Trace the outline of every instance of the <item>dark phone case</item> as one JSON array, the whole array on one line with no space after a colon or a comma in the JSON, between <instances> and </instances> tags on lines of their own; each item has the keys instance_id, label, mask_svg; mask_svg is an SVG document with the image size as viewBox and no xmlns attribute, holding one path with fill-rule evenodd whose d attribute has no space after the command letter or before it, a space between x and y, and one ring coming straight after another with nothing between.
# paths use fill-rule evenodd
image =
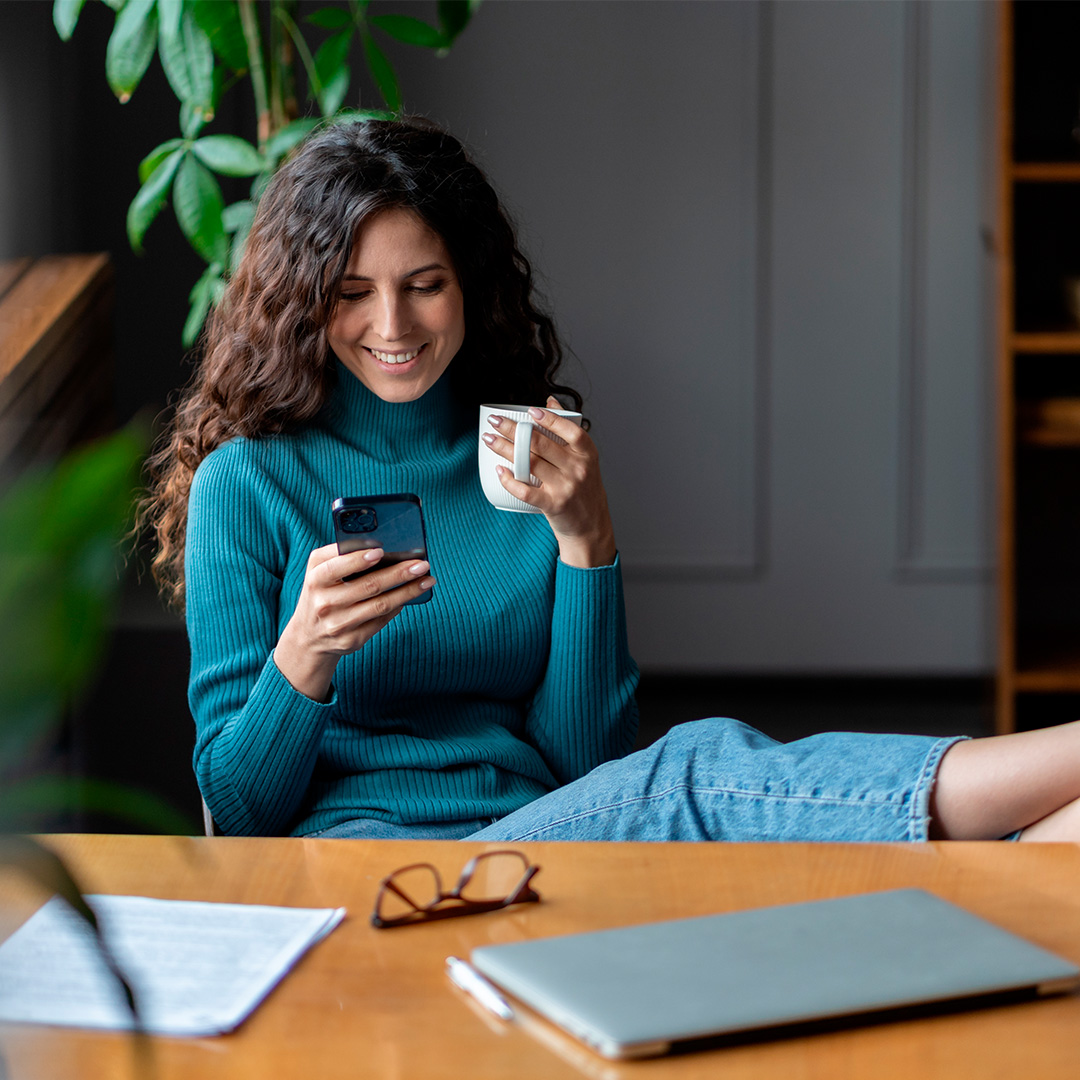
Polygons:
<instances>
[{"instance_id":1,"label":"dark phone case","mask_svg":"<svg viewBox=\"0 0 1080 1080\"><path fill-rule=\"evenodd\" d=\"M332 511L339 554L382 546L385 552L384 558L371 569L376 569L408 560L427 559L426 537L420 499L414 493L359 497L343 497L333 500ZM345 511L357 509L370 506L375 512L377 524L373 531L355 533L343 531L339 518ZM429 590L408 601L407 605L423 604L431 600L433 591Z\"/></svg>"}]
</instances>

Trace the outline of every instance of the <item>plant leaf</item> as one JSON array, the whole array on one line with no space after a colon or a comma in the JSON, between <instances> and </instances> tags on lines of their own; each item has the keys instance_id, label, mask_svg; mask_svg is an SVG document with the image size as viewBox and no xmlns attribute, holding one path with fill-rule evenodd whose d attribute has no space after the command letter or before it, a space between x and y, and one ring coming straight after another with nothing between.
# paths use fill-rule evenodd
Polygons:
<instances>
[{"instance_id":1,"label":"plant leaf","mask_svg":"<svg viewBox=\"0 0 1080 1080\"><path fill-rule=\"evenodd\" d=\"M323 93L322 107L324 115L334 115L340 108L348 92L351 73L348 64L343 64L324 86Z\"/></svg>"},{"instance_id":2,"label":"plant leaf","mask_svg":"<svg viewBox=\"0 0 1080 1080\"><path fill-rule=\"evenodd\" d=\"M71 39L85 0L54 0L53 11L53 22L60 38L65 41Z\"/></svg>"},{"instance_id":3,"label":"plant leaf","mask_svg":"<svg viewBox=\"0 0 1080 1080\"><path fill-rule=\"evenodd\" d=\"M235 274L239 268L246 249L247 242L251 226L249 222L247 225L237 231L233 238L230 254L230 275Z\"/></svg>"},{"instance_id":4,"label":"plant leaf","mask_svg":"<svg viewBox=\"0 0 1080 1080\"><path fill-rule=\"evenodd\" d=\"M195 108L188 102L182 102L180 108L180 125L182 133L185 139L194 139L210 118L204 112Z\"/></svg>"},{"instance_id":5,"label":"plant leaf","mask_svg":"<svg viewBox=\"0 0 1080 1080\"><path fill-rule=\"evenodd\" d=\"M262 171L266 164L263 157L253 145L238 137L225 134L218 134L200 138L192 144L192 150L204 164L217 173L232 176L252 176Z\"/></svg>"},{"instance_id":6,"label":"plant leaf","mask_svg":"<svg viewBox=\"0 0 1080 1080\"><path fill-rule=\"evenodd\" d=\"M407 44L437 49L446 47L451 42L442 31L417 18L409 16L388 14L379 16L373 16L370 21L392 37Z\"/></svg>"},{"instance_id":7,"label":"plant leaf","mask_svg":"<svg viewBox=\"0 0 1080 1080\"><path fill-rule=\"evenodd\" d=\"M128 1006L136 1020L137 1029L141 1031L138 1008L132 988L111 954L103 937L95 914L85 901L78 885L59 857L43 845L29 837L0 835L0 865L15 866L52 895L60 895L89 926L93 932L102 958L120 984Z\"/></svg>"},{"instance_id":8,"label":"plant leaf","mask_svg":"<svg viewBox=\"0 0 1080 1080\"><path fill-rule=\"evenodd\" d=\"M106 6L113 10L114 12L118 12L122 9L126 2L126 0L103 0Z\"/></svg>"},{"instance_id":9,"label":"plant leaf","mask_svg":"<svg viewBox=\"0 0 1080 1080\"><path fill-rule=\"evenodd\" d=\"M199 831L194 823L157 796L141 790L112 782L80 777L44 775L13 783L8 783L0 794L0 820L8 827L21 832L36 828L41 815L65 811L94 811L107 814L119 820L168 835L191 835Z\"/></svg>"},{"instance_id":10,"label":"plant leaf","mask_svg":"<svg viewBox=\"0 0 1080 1080\"><path fill-rule=\"evenodd\" d=\"M394 120L396 115L387 110L365 109L358 108L354 109L342 109L329 121L334 124L344 123L356 120Z\"/></svg>"},{"instance_id":11,"label":"plant leaf","mask_svg":"<svg viewBox=\"0 0 1080 1080\"><path fill-rule=\"evenodd\" d=\"M439 23L449 46L466 27L479 5L479 0L438 0L437 9Z\"/></svg>"},{"instance_id":12,"label":"plant leaf","mask_svg":"<svg viewBox=\"0 0 1080 1080\"><path fill-rule=\"evenodd\" d=\"M177 140L179 147L160 160L143 184L128 208L127 219L127 231L130 245L135 252L141 254L143 250L142 243L145 233L164 205L171 185L179 167L187 152L182 141Z\"/></svg>"},{"instance_id":13,"label":"plant leaf","mask_svg":"<svg viewBox=\"0 0 1080 1080\"><path fill-rule=\"evenodd\" d=\"M331 30L338 30L351 25L352 21L347 11L343 8L327 7L318 10L307 16L305 21L321 28Z\"/></svg>"},{"instance_id":14,"label":"plant leaf","mask_svg":"<svg viewBox=\"0 0 1080 1080\"><path fill-rule=\"evenodd\" d=\"M175 138L162 143L148 154L140 163L138 172L140 183L145 183L161 162L176 149L185 144L183 139Z\"/></svg>"},{"instance_id":15,"label":"plant leaf","mask_svg":"<svg viewBox=\"0 0 1080 1080\"><path fill-rule=\"evenodd\" d=\"M253 179L249 192L249 197L253 202L258 203L266 189L270 181L273 177L273 173L265 170Z\"/></svg>"},{"instance_id":16,"label":"plant leaf","mask_svg":"<svg viewBox=\"0 0 1080 1080\"><path fill-rule=\"evenodd\" d=\"M129 495L135 483L134 467L147 438L138 425L133 423L111 436L73 451L53 467L27 471L6 489L0 504L0 553L26 552L36 559L64 556L85 544L94 529L104 528L108 535L124 527L115 520L117 511L122 516L128 512ZM0 559L0 581L5 579L7 567Z\"/></svg>"},{"instance_id":17,"label":"plant leaf","mask_svg":"<svg viewBox=\"0 0 1080 1080\"><path fill-rule=\"evenodd\" d=\"M351 46L353 30L351 27L327 39L317 51L314 62L321 90L317 95L321 111L325 115L331 115L337 111L347 92L351 73L348 63L348 54Z\"/></svg>"},{"instance_id":18,"label":"plant leaf","mask_svg":"<svg viewBox=\"0 0 1080 1080\"><path fill-rule=\"evenodd\" d=\"M313 97L319 102L321 107L323 89L322 82L314 60L303 36L288 10L279 3L272 8L273 13L281 23L292 40L294 48L304 67L308 78L308 89L309 97Z\"/></svg>"},{"instance_id":19,"label":"plant leaf","mask_svg":"<svg viewBox=\"0 0 1080 1080\"><path fill-rule=\"evenodd\" d=\"M148 67L157 45L158 31L156 0L128 0L117 16L106 50L106 74L110 87L122 103L129 99Z\"/></svg>"},{"instance_id":20,"label":"plant leaf","mask_svg":"<svg viewBox=\"0 0 1080 1080\"><path fill-rule=\"evenodd\" d=\"M149 437L134 424L112 436L67 455L57 466L26 471L6 489L0 503L0 656L0 736L0 789L11 783L7 774L22 760L20 753L43 732L46 738L66 705L92 672L100 656L106 622L119 582L119 541L132 512L139 465Z\"/></svg>"},{"instance_id":21,"label":"plant leaf","mask_svg":"<svg viewBox=\"0 0 1080 1080\"><path fill-rule=\"evenodd\" d=\"M214 54L210 39L198 24L191 10L184 10L182 19L174 29L162 23L158 46L161 62L173 91L180 100L190 105L193 110L212 115L214 92Z\"/></svg>"},{"instance_id":22,"label":"plant leaf","mask_svg":"<svg viewBox=\"0 0 1080 1080\"><path fill-rule=\"evenodd\" d=\"M365 56L369 70L389 110L394 113L399 113L402 103L398 80L388 59L370 34L366 33L362 35Z\"/></svg>"},{"instance_id":23,"label":"plant leaf","mask_svg":"<svg viewBox=\"0 0 1080 1080\"><path fill-rule=\"evenodd\" d=\"M304 117L292 121L269 138L265 146L265 154L268 164L274 165L300 143L321 122L315 117Z\"/></svg>"},{"instance_id":24,"label":"plant leaf","mask_svg":"<svg viewBox=\"0 0 1080 1080\"><path fill-rule=\"evenodd\" d=\"M181 35L188 58L188 66L191 76L193 93L192 98L193 103L212 115L214 102L214 53L210 39L200 26L189 9L185 9L184 15L181 25Z\"/></svg>"},{"instance_id":25,"label":"plant leaf","mask_svg":"<svg viewBox=\"0 0 1080 1080\"><path fill-rule=\"evenodd\" d=\"M83 899L81 890L70 873L56 854L31 837L25 836L0 834L0 865L15 866L51 895L60 895L96 932L98 927L96 916Z\"/></svg>"},{"instance_id":26,"label":"plant leaf","mask_svg":"<svg viewBox=\"0 0 1080 1080\"><path fill-rule=\"evenodd\" d=\"M183 0L158 0L159 30L159 35L163 33L178 34L181 19L184 11L184 5Z\"/></svg>"},{"instance_id":27,"label":"plant leaf","mask_svg":"<svg viewBox=\"0 0 1080 1080\"><path fill-rule=\"evenodd\" d=\"M186 154L179 167L173 186L173 203L177 219L182 231L196 251L209 263L226 261L228 241L222 223L224 201L220 187L213 175L193 154Z\"/></svg>"},{"instance_id":28,"label":"plant leaf","mask_svg":"<svg viewBox=\"0 0 1080 1080\"><path fill-rule=\"evenodd\" d=\"M223 212L223 223L226 231L231 234L235 234L241 230L249 228L255 214L255 204L250 200L241 200L226 207Z\"/></svg>"},{"instance_id":29,"label":"plant leaf","mask_svg":"<svg viewBox=\"0 0 1080 1080\"><path fill-rule=\"evenodd\" d=\"M239 72L247 72L249 60L237 3L218 0L187 0L196 21L208 38L214 51L230 69Z\"/></svg>"},{"instance_id":30,"label":"plant leaf","mask_svg":"<svg viewBox=\"0 0 1080 1080\"><path fill-rule=\"evenodd\" d=\"M238 267L244 251L255 213L255 204L250 200L242 200L227 207L222 215L226 230L232 235L230 254L230 274L235 273Z\"/></svg>"},{"instance_id":31,"label":"plant leaf","mask_svg":"<svg viewBox=\"0 0 1080 1080\"><path fill-rule=\"evenodd\" d=\"M219 262L210 265L196 283L189 294L190 308L182 333L182 345L186 348L192 347L197 339L212 303L219 299L224 286L221 276L222 266Z\"/></svg>"}]
</instances>

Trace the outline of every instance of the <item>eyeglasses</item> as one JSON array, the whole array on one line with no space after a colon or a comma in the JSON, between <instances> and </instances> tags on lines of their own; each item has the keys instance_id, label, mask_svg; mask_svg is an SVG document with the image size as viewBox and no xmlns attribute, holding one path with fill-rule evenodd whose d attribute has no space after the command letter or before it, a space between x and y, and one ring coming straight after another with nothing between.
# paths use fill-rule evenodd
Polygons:
<instances>
[{"instance_id":1,"label":"eyeglasses","mask_svg":"<svg viewBox=\"0 0 1080 1080\"><path fill-rule=\"evenodd\" d=\"M444 892L439 874L435 867L426 863L413 864L396 870L381 881L371 918L372 925L378 928L389 928L425 921L487 912L518 903L539 902L540 896L529 885L540 868L532 864L519 852L510 849L479 854L466 864L453 891Z\"/></svg>"}]
</instances>

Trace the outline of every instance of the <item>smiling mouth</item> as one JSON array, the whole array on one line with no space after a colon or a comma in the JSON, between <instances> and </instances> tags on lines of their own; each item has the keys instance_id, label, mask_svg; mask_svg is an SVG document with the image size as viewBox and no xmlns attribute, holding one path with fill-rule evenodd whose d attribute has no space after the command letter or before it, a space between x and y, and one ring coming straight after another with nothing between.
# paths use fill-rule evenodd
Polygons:
<instances>
[{"instance_id":1,"label":"smiling mouth","mask_svg":"<svg viewBox=\"0 0 1080 1080\"><path fill-rule=\"evenodd\" d=\"M398 365L407 363L420 354L426 346L426 344L417 349L399 353L389 353L376 350L372 348L368 347L368 351L378 360L383 363L393 365Z\"/></svg>"}]
</instances>

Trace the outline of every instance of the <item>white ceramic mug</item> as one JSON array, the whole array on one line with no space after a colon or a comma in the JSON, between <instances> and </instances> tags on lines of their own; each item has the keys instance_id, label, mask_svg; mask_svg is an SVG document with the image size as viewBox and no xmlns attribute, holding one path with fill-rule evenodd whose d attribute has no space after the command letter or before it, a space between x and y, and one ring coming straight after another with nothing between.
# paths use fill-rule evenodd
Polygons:
<instances>
[{"instance_id":1,"label":"white ceramic mug","mask_svg":"<svg viewBox=\"0 0 1080 1080\"><path fill-rule=\"evenodd\" d=\"M509 466L508 462L485 443L482 436L487 432L499 433L488 421L492 415L502 416L517 423L514 441L514 453L513 470L515 478L536 486L537 482L529 471L530 451L534 422L526 407L518 405L487 404L480 407L478 466L483 492L490 503L497 509L525 513L540 513L541 511L512 495L502 486L496 470L499 465ZM580 427L582 420L582 413L560 409L549 409L544 406L547 411L568 419ZM542 427L535 427L540 434L561 444L565 441Z\"/></svg>"}]
</instances>

